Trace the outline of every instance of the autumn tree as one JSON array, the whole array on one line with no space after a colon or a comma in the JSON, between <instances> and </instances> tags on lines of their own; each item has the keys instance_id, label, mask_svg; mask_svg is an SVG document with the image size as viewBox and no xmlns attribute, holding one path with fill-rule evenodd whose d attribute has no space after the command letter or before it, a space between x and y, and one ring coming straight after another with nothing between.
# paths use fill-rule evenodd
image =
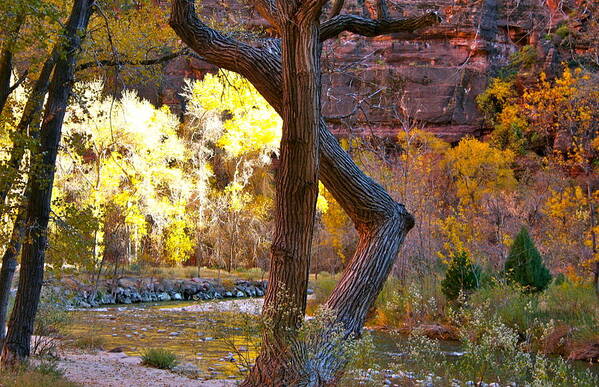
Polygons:
<instances>
[{"instance_id":1,"label":"autumn tree","mask_svg":"<svg viewBox=\"0 0 599 387\"><path fill-rule=\"evenodd\" d=\"M222 68L237 72L247 78L283 118L283 138L281 142L281 161L277 178L276 232L272 251L268 293L265 300L264 315L269 324L261 354L244 385L312 384L321 385L333 382L344 364L327 345L319 346L311 361L302 356L301 344L297 351L291 351L295 330L302 320L305 311L307 279L318 177L352 219L361 237L354 257L349 261L341 279L326 304L347 336L360 333L367 312L383 285L405 236L414 223L412 216L377 184L360 171L327 128L319 113L320 74L319 70L320 42L332 38L345 31L371 36L402 31L412 31L439 22L436 14L405 20L383 18L376 20L353 15L337 15L320 24L319 20L324 1L285 2L279 1L255 1L255 6L277 32L280 38L265 48L255 47L222 34L209 27L198 18L192 0L174 0L170 24L184 42L209 62Z\"/></svg>"}]
</instances>

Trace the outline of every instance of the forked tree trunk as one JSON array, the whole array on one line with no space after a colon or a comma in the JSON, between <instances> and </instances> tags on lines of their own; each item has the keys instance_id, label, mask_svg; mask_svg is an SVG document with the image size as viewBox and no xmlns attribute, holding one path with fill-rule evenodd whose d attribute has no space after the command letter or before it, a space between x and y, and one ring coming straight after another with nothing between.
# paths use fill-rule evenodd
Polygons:
<instances>
[{"instance_id":1,"label":"forked tree trunk","mask_svg":"<svg viewBox=\"0 0 599 387\"><path fill-rule=\"evenodd\" d=\"M2 349L2 366L15 366L30 355L30 344L43 281L45 252L47 243L47 228L49 220L55 166L61 135L62 126L69 96L72 89L76 59L91 15L93 0L75 0L70 16L65 28L63 50L57 59L40 134L39 156L35 161L42 163L36 174L31 174L31 190L27 202L26 235L22 256L18 290L8 328L7 336Z\"/></svg>"},{"instance_id":2,"label":"forked tree trunk","mask_svg":"<svg viewBox=\"0 0 599 387\"><path fill-rule=\"evenodd\" d=\"M383 285L394 262L406 234L414 226L414 219L401 204L396 203L382 187L362 172L343 149L321 118L319 129L320 179L351 218L360 236L358 247L327 303L336 315L336 320L341 323L347 337L360 334L366 314ZM255 48L225 36L210 28L197 18L192 0L174 0L170 24L180 38L207 61L219 67L239 73L250 81L280 115L284 117L287 99L283 90L283 65L275 44L265 49ZM320 28L320 42L330 38L345 30L369 36L375 36L392 32L411 31L438 23L440 19L436 14L431 13L424 16L405 20L390 20L376 21L350 15L340 15L322 24ZM325 344L320 350L316 362L300 364L305 359L294 357L291 367L294 371L292 378L300 374L294 370L304 370L301 380L294 380L288 385L324 385L334 383L344 364ZM277 369L276 362L282 362L271 355L265 357L269 350L265 347L258 362L257 369L269 359L275 362L272 369ZM304 302L306 295L304 286L296 286L291 297L299 302ZM265 372L255 370L245 383L249 386L257 385L266 379L255 378L255 373ZM277 307L285 307L283 295L276 292L279 298L266 302ZM262 14L270 0L257 1ZM277 385L278 380L271 379L266 385ZM269 22L275 19L270 15L264 15ZM266 307L263 313L267 318L270 313ZM298 216L289 211L288 216ZM272 265L282 263L273 260ZM303 277L296 281L305 282Z\"/></svg>"},{"instance_id":3,"label":"forked tree trunk","mask_svg":"<svg viewBox=\"0 0 599 387\"><path fill-rule=\"evenodd\" d=\"M282 44L282 80L283 102L281 112L283 126L280 150L280 162L276 178L275 232L271 252L271 263L263 313L266 324L260 355L243 386L273 386L296 385L302 376L290 360L293 355L290 351L296 330L302 322L305 314L308 279L318 188L318 128L320 116L320 51L318 18L323 1L283 1L276 2L276 17Z\"/></svg>"}]
</instances>

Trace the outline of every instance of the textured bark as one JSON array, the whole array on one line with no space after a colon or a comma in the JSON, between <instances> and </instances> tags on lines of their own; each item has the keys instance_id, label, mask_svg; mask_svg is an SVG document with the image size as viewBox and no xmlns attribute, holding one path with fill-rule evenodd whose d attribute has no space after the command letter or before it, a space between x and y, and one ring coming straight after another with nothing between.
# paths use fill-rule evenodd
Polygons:
<instances>
[{"instance_id":1,"label":"textured bark","mask_svg":"<svg viewBox=\"0 0 599 387\"><path fill-rule=\"evenodd\" d=\"M320 179L352 219L360 235L360 240L356 251L327 303L336 315L337 321L342 323L347 336L360 334L366 314L383 285L406 234L414 224L414 220L402 205L394 201L384 189L361 171L327 128L322 117L319 124ZM281 86L283 82L281 55L275 44L268 49L259 49L224 36L208 27L197 18L192 0L174 0L170 24L182 40L211 64L239 73L249 79L279 114L284 115L286 99ZM333 382L344 365L327 346L323 345L318 355L319 361L308 364L292 364L294 376L302 375L303 379L263 385L325 385ZM385 21L385 28L365 28L355 26L380 26L382 22L352 16L340 15L323 24L320 29L320 41L326 40L345 30L351 30L357 33L363 32L369 36L388 32L394 21ZM432 14L420 18L410 19L410 30L438 23L438 16ZM245 385L260 385L250 376ZM305 289L297 287L294 291L305 297ZM295 357L294 362L302 362L302 357Z\"/></svg>"},{"instance_id":2,"label":"textured bark","mask_svg":"<svg viewBox=\"0 0 599 387\"><path fill-rule=\"evenodd\" d=\"M22 256L18 290L8 327L8 332L2 351L2 366L13 366L29 357L31 336L33 332L34 321L39 302L43 278L45 253L47 242L47 227L49 220L55 165L68 98L72 89L76 61L83 37L88 25L92 10L93 0L75 0L70 16L65 28L61 55L57 58L54 72L49 89L49 93L40 134L39 158L41 162L41 175L31 176L31 190L27 201L26 236Z\"/></svg>"},{"instance_id":3,"label":"textured bark","mask_svg":"<svg viewBox=\"0 0 599 387\"><path fill-rule=\"evenodd\" d=\"M6 331L6 322L10 292L17 264L17 258L20 252L25 230L25 223L26 211L24 207L20 208L16 219L13 225L13 229L10 240L2 259L2 267L0 271L0 346L4 342Z\"/></svg>"},{"instance_id":4,"label":"textured bark","mask_svg":"<svg viewBox=\"0 0 599 387\"><path fill-rule=\"evenodd\" d=\"M320 38L322 42L335 37L345 31L368 37L373 37L387 34L405 32L411 33L419 29L439 23L441 20L440 16L435 12L430 12L422 16L412 18L400 19L380 19L376 20L354 15L338 15L323 23L320 30Z\"/></svg>"},{"instance_id":5,"label":"textured bark","mask_svg":"<svg viewBox=\"0 0 599 387\"><path fill-rule=\"evenodd\" d=\"M301 377L290 365L291 354L290 349L295 330L300 326L305 314L308 279L318 186L318 136L320 113L320 67L319 16L323 1L279 1L276 5L277 9L272 18L276 20L282 44L282 84L283 102L281 112L283 126L280 150L280 163L277 171L276 186L275 232L271 253L271 262L263 315L268 324L264 333L261 351L254 367L243 385L250 386L270 386L295 385Z\"/></svg>"}]
</instances>

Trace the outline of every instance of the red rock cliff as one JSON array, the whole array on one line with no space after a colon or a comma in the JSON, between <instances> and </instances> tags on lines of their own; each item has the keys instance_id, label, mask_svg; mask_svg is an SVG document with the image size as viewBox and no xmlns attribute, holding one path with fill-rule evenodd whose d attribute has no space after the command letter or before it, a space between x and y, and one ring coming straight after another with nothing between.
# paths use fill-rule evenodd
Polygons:
<instances>
[{"instance_id":1,"label":"red rock cliff","mask_svg":"<svg viewBox=\"0 0 599 387\"><path fill-rule=\"evenodd\" d=\"M560 62L559 50L551 39L541 39L569 17L581 1L532 0L417 0L393 1L388 2L392 17L405 17L419 15L431 10L438 10L444 19L441 24L413 34L398 34L366 39L347 32L326 43L323 50L323 107L337 135L346 135L350 132L359 135L374 134L385 137L395 136L398 130L407 125L419 125L447 140L454 141L467 134L480 135L483 129L481 117L476 108L475 97L485 88L489 78L501 67L508 63L510 55L521 47L530 44L536 47L548 70ZM267 23L249 8L228 0L203 0L200 13L206 17L221 21L224 25L243 22L247 28L269 32ZM184 78L196 79L216 69L206 63L193 59L177 59L166 67L167 82L161 93L161 102L179 108L182 101L178 95ZM343 12L369 15L369 0L347 0ZM588 50L589 44L583 42L578 49Z\"/></svg>"}]
</instances>

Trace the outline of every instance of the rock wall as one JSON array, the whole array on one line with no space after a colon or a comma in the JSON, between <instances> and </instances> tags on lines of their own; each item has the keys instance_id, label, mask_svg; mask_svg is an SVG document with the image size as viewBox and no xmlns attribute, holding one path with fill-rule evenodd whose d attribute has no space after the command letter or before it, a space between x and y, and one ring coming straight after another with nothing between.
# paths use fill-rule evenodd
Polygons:
<instances>
[{"instance_id":1,"label":"rock wall","mask_svg":"<svg viewBox=\"0 0 599 387\"><path fill-rule=\"evenodd\" d=\"M263 297L267 287L267 281L252 281L240 280L224 282L219 280L198 278L186 279L129 278L123 277L116 280L102 280L95 286L83 282L73 277L65 277L60 280L49 280L44 283L44 294L52 296L56 301L70 308L85 308L116 304L128 304L144 302L175 301L189 300L187 301L214 300L228 298L253 297Z\"/></svg>"},{"instance_id":2,"label":"rock wall","mask_svg":"<svg viewBox=\"0 0 599 387\"><path fill-rule=\"evenodd\" d=\"M394 137L402 127L416 125L421 126L452 143L465 135L480 135L483 130L481 117L476 108L475 97L485 88L489 78L499 68L508 63L510 55L524 45L532 44L536 47L549 68L560 62L559 51L551 42L540 39L541 35L554 30L580 0L563 1L553 0L388 0L392 17L406 17L419 15L431 10L437 10L445 20L440 24L414 34L396 34L367 39L348 33L326 43L323 52L323 107L335 133L340 136L374 134L385 137ZM179 94L184 78L199 79L206 73L217 70L212 66L195 59L179 58L166 66L166 81L160 93L161 103L170 105L176 110L184 109L183 102ZM201 17L220 21L224 25L238 25L243 22L246 28L268 34L268 24L248 7L229 0L202 0ZM369 15L369 0L348 0L344 9L349 13Z\"/></svg>"}]
</instances>

